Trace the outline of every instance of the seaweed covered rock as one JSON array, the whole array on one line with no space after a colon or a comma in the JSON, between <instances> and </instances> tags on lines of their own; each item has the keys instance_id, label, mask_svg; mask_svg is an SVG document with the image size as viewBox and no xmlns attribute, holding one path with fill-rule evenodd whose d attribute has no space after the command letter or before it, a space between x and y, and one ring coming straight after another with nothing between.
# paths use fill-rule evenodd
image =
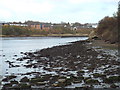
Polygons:
<instances>
[{"instance_id":1,"label":"seaweed covered rock","mask_svg":"<svg viewBox=\"0 0 120 90\"><path fill-rule=\"evenodd\" d=\"M12 84L18 84L19 82L14 80L9 82Z\"/></svg>"},{"instance_id":2,"label":"seaweed covered rock","mask_svg":"<svg viewBox=\"0 0 120 90\"><path fill-rule=\"evenodd\" d=\"M7 76L3 79L1 80L7 82L12 79L17 77L18 76L10 75L12 76Z\"/></svg>"},{"instance_id":3,"label":"seaweed covered rock","mask_svg":"<svg viewBox=\"0 0 120 90\"><path fill-rule=\"evenodd\" d=\"M107 76L104 74L95 73L93 74L94 78L99 78L97 77L102 78Z\"/></svg>"},{"instance_id":4,"label":"seaweed covered rock","mask_svg":"<svg viewBox=\"0 0 120 90\"><path fill-rule=\"evenodd\" d=\"M20 82L29 82L29 79L26 77L25 77L21 79Z\"/></svg>"},{"instance_id":5,"label":"seaweed covered rock","mask_svg":"<svg viewBox=\"0 0 120 90\"><path fill-rule=\"evenodd\" d=\"M18 85L20 89L27 89L31 88L31 85L27 84L22 84L22 83Z\"/></svg>"},{"instance_id":6,"label":"seaweed covered rock","mask_svg":"<svg viewBox=\"0 0 120 90\"><path fill-rule=\"evenodd\" d=\"M120 82L120 76L110 76L109 78L105 78L104 81L106 83L111 83Z\"/></svg>"},{"instance_id":7,"label":"seaweed covered rock","mask_svg":"<svg viewBox=\"0 0 120 90\"><path fill-rule=\"evenodd\" d=\"M85 80L85 83L88 84L99 84L99 81L97 80L92 79L89 79Z\"/></svg>"}]
</instances>

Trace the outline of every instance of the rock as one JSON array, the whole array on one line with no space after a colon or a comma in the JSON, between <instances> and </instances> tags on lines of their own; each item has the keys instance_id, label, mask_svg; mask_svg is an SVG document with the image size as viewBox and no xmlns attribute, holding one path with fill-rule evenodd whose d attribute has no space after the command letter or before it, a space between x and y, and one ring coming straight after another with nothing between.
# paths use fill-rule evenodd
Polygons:
<instances>
[{"instance_id":1,"label":"rock","mask_svg":"<svg viewBox=\"0 0 120 90\"><path fill-rule=\"evenodd\" d=\"M67 80L65 79L58 79L58 82L63 83Z\"/></svg>"},{"instance_id":2,"label":"rock","mask_svg":"<svg viewBox=\"0 0 120 90\"><path fill-rule=\"evenodd\" d=\"M47 78L41 77L36 77L38 78L33 78L29 81L32 83L39 82L43 82L49 80Z\"/></svg>"},{"instance_id":3,"label":"rock","mask_svg":"<svg viewBox=\"0 0 120 90\"><path fill-rule=\"evenodd\" d=\"M71 82L70 78L68 79L65 77L59 77L59 78L56 82L58 83L53 83L52 86L55 87L64 87L68 85L71 85L72 80Z\"/></svg>"},{"instance_id":4,"label":"rock","mask_svg":"<svg viewBox=\"0 0 120 90\"><path fill-rule=\"evenodd\" d=\"M15 90L19 90L20 88L19 84L14 84L11 89L15 88L13 89Z\"/></svg>"},{"instance_id":5,"label":"rock","mask_svg":"<svg viewBox=\"0 0 120 90\"><path fill-rule=\"evenodd\" d=\"M83 87L75 87L75 90L84 90ZM86 90L86 89L85 88L85 90Z\"/></svg>"},{"instance_id":6,"label":"rock","mask_svg":"<svg viewBox=\"0 0 120 90\"><path fill-rule=\"evenodd\" d=\"M72 76L70 79L67 79L74 83L78 83L83 82L81 81L85 78L81 76L79 77Z\"/></svg>"},{"instance_id":7,"label":"rock","mask_svg":"<svg viewBox=\"0 0 120 90\"><path fill-rule=\"evenodd\" d=\"M48 71L51 72L53 70L51 68L45 67L43 69Z\"/></svg>"},{"instance_id":8,"label":"rock","mask_svg":"<svg viewBox=\"0 0 120 90\"><path fill-rule=\"evenodd\" d=\"M46 80L45 81L49 80L52 76L52 74L47 74L43 76L42 75L42 79Z\"/></svg>"},{"instance_id":9,"label":"rock","mask_svg":"<svg viewBox=\"0 0 120 90\"><path fill-rule=\"evenodd\" d=\"M84 81L86 82L84 83L89 84L98 84L100 82L98 80L88 79Z\"/></svg>"},{"instance_id":10,"label":"rock","mask_svg":"<svg viewBox=\"0 0 120 90\"><path fill-rule=\"evenodd\" d=\"M48 83L45 81L43 82L36 82L36 85L40 86L38 85L44 85Z\"/></svg>"},{"instance_id":11,"label":"rock","mask_svg":"<svg viewBox=\"0 0 120 90\"><path fill-rule=\"evenodd\" d=\"M52 84L52 86L57 87L64 87L72 84L70 83L72 82L66 82L68 81L64 82L61 82Z\"/></svg>"},{"instance_id":12,"label":"rock","mask_svg":"<svg viewBox=\"0 0 120 90\"><path fill-rule=\"evenodd\" d=\"M31 65L23 65L27 68L31 68L33 66Z\"/></svg>"},{"instance_id":13,"label":"rock","mask_svg":"<svg viewBox=\"0 0 120 90\"><path fill-rule=\"evenodd\" d=\"M29 82L29 79L26 77L25 77L21 79L20 82Z\"/></svg>"},{"instance_id":14,"label":"rock","mask_svg":"<svg viewBox=\"0 0 120 90\"><path fill-rule=\"evenodd\" d=\"M15 60L19 61L23 61L23 59L21 58L19 58Z\"/></svg>"},{"instance_id":15,"label":"rock","mask_svg":"<svg viewBox=\"0 0 120 90\"><path fill-rule=\"evenodd\" d=\"M81 83L83 81L79 80L75 80L77 81L73 81L73 83Z\"/></svg>"},{"instance_id":16,"label":"rock","mask_svg":"<svg viewBox=\"0 0 120 90\"><path fill-rule=\"evenodd\" d=\"M10 76L5 77L7 78L2 79L2 81L8 82L10 80L17 77L17 76L12 75Z\"/></svg>"},{"instance_id":17,"label":"rock","mask_svg":"<svg viewBox=\"0 0 120 90\"><path fill-rule=\"evenodd\" d=\"M23 57L23 59L32 59L30 57L26 56L27 57Z\"/></svg>"},{"instance_id":18,"label":"rock","mask_svg":"<svg viewBox=\"0 0 120 90\"><path fill-rule=\"evenodd\" d=\"M13 67L20 67L20 65L16 65Z\"/></svg>"},{"instance_id":19,"label":"rock","mask_svg":"<svg viewBox=\"0 0 120 90\"><path fill-rule=\"evenodd\" d=\"M108 78L103 79L105 80L104 81L105 83L109 83L120 82L120 76L112 76Z\"/></svg>"},{"instance_id":20,"label":"rock","mask_svg":"<svg viewBox=\"0 0 120 90\"><path fill-rule=\"evenodd\" d=\"M37 65L34 65L33 68L37 68Z\"/></svg>"},{"instance_id":21,"label":"rock","mask_svg":"<svg viewBox=\"0 0 120 90\"><path fill-rule=\"evenodd\" d=\"M17 57L17 55L14 55L14 57Z\"/></svg>"},{"instance_id":22,"label":"rock","mask_svg":"<svg viewBox=\"0 0 120 90\"><path fill-rule=\"evenodd\" d=\"M51 76L51 79L50 77L49 82L53 84L53 83L57 82L59 75L54 75L56 76Z\"/></svg>"},{"instance_id":23,"label":"rock","mask_svg":"<svg viewBox=\"0 0 120 90\"><path fill-rule=\"evenodd\" d=\"M94 39L92 38L97 37L96 32L95 34L95 30L92 30L90 34L89 35L89 39Z\"/></svg>"},{"instance_id":24,"label":"rock","mask_svg":"<svg viewBox=\"0 0 120 90\"><path fill-rule=\"evenodd\" d=\"M97 77L103 78L101 77L106 77L106 75L97 73L95 73L93 74L94 78L99 78Z\"/></svg>"},{"instance_id":25,"label":"rock","mask_svg":"<svg viewBox=\"0 0 120 90\"><path fill-rule=\"evenodd\" d=\"M118 86L114 84L113 84L109 87L111 88L115 88L120 87Z\"/></svg>"},{"instance_id":26,"label":"rock","mask_svg":"<svg viewBox=\"0 0 120 90\"><path fill-rule=\"evenodd\" d=\"M3 88L12 87L12 84L10 83L6 83L8 84L5 84L4 83ZM7 90L5 89L4 89L2 90Z\"/></svg>"},{"instance_id":27,"label":"rock","mask_svg":"<svg viewBox=\"0 0 120 90\"><path fill-rule=\"evenodd\" d=\"M5 55L2 56L5 57Z\"/></svg>"},{"instance_id":28,"label":"rock","mask_svg":"<svg viewBox=\"0 0 120 90\"><path fill-rule=\"evenodd\" d=\"M60 86L56 83L52 84L53 87L57 87Z\"/></svg>"},{"instance_id":29,"label":"rock","mask_svg":"<svg viewBox=\"0 0 120 90\"><path fill-rule=\"evenodd\" d=\"M83 75L85 72L83 71L78 71L77 74L79 76Z\"/></svg>"},{"instance_id":30,"label":"rock","mask_svg":"<svg viewBox=\"0 0 120 90\"><path fill-rule=\"evenodd\" d=\"M20 54L25 54L22 52L20 52Z\"/></svg>"},{"instance_id":31,"label":"rock","mask_svg":"<svg viewBox=\"0 0 120 90\"><path fill-rule=\"evenodd\" d=\"M94 36L93 38L92 36L92 39L97 40L101 40L98 36Z\"/></svg>"},{"instance_id":32,"label":"rock","mask_svg":"<svg viewBox=\"0 0 120 90\"><path fill-rule=\"evenodd\" d=\"M13 80L15 81L10 81L11 84L18 84L18 81L17 81Z\"/></svg>"},{"instance_id":33,"label":"rock","mask_svg":"<svg viewBox=\"0 0 120 90\"><path fill-rule=\"evenodd\" d=\"M21 89L27 89L31 88L31 85L26 84L22 84L22 83L18 85L20 88Z\"/></svg>"}]
</instances>

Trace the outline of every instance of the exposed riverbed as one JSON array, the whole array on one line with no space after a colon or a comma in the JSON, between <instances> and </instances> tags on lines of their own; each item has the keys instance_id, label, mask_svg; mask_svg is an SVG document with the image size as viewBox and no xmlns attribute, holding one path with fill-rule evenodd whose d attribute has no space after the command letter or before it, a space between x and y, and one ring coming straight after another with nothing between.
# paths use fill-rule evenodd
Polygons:
<instances>
[{"instance_id":1,"label":"exposed riverbed","mask_svg":"<svg viewBox=\"0 0 120 90\"><path fill-rule=\"evenodd\" d=\"M70 43L67 45L55 46L51 48L44 49L32 52L33 51L29 51L25 53L24 54L24 50L21 54L22 56L18 58L17 54L13 56L15 57L14 61L16 62L7 60L6 63L8 63L9 68L13 69L14 72L10 73L6 72L4 79L3 78L4 83L7 83L5 87L11 87L11 86L15 88L21 87L34 88L56 88L60 87L69 88L85 88L89 87L94 88L119 88L120 84L120 74L119 72L120 68L120 64L117 56L118 52L114 50L115 53L109 54L110 51L106 52L107 51L99 47L93 47L91 46L91 42L87 41L78 41L80 42ZM27 72L23 70L28 70L28 72ZM8 78L7 75L11 75ZM24 85L21 84L24 83Z\"/></svg>"}]
</instances>

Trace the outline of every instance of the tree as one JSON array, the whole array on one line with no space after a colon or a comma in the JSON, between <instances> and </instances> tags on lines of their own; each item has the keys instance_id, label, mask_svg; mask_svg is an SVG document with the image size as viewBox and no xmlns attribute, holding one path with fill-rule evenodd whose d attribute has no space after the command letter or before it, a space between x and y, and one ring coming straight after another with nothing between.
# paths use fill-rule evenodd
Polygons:
<instances>
[{"instance_id":1,"label":"tree","mask_svg":"<svg viewBox=\"0 0 120 90\"><path fill-rule=\"evenodd\" d=\"M119 21L120 19L120 0L118 3L118 8L117 15Z\"/></svg>"},{"instance_id":2,"label":"tree","mask_svg":"<svg viewBox=\"0 0 120 90\"><path fill-rule=\"evenodd\" d=\"M108 17L108 16L104 18L100 21L99 22L97 29L97 33L99 37L100 37L104 40L110 41L111 43L119 41L118 40L118 25L117 18L115 17Z\"/></svg>"},{"instance_id":3,"label":"tree","mask_svg":"<svg viewBox=\"0 0 120 90\"><path fill-rule=\"evenodd\" d=\"M118 22L118 37L120 37L120 0L118 3L118 14L117 12L118 16L117 20ZM118 38L118 41L120 45L120 38ZM119 49L120 51L120 46Z\"/></svg>"}]
</instances>

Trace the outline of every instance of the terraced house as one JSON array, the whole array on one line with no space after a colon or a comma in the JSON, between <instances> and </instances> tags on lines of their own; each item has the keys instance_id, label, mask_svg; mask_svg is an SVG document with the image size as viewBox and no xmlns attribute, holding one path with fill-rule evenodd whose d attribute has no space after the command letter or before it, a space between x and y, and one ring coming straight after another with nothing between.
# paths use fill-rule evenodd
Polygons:
<instances>
[{"instance_id":1,"label":"terraced house","mask_svg":"<svg viewBox=\"0 0 120 90\"><path fill-rule=\"evenodd\" d=\"M39 22L35 21L37 22L31 21L26 21L28 22L24 22L28 25L28 27L33 29L36 30L49 30L51 27L51 23L47 23Z\"/></svg>"}]
</instances>

